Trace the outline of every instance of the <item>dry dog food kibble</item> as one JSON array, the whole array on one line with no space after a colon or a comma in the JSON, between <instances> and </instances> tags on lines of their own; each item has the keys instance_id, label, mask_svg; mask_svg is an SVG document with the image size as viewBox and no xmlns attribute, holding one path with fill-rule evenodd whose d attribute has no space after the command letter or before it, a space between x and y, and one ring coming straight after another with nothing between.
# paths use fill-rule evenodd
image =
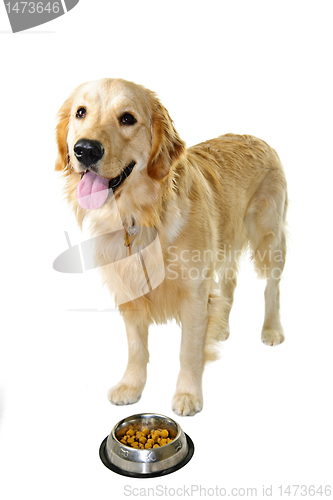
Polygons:
<instances>
[{"instance_id":1,"label":"dry dog food kibble","mask_svg":"<svg viewBox=\"0 0 333 500\"><path fill-rule=\"evenodd\" d=\"M174 439L171 438L167 429L161 429L149 430L148 428L144 428L141 430L134 430L132 424L121 438L120 442L126 446L130 446L137 449L145 449L158 448L165 445L170 443Z\"/></svg>"}]
</instances>

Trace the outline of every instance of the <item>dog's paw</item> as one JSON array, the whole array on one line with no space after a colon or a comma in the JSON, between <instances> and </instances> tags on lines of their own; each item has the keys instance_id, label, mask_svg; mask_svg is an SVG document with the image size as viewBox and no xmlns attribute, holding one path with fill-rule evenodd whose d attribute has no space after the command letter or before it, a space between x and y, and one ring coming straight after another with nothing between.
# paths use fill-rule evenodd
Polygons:
<instances>
[{"instance_id":1,"label":"dog's paw","mask_svg":"<svg viewBox=\"0 0 333 500\"><path fill-rule=\"evenodd\" d=\"M267 328L263 328L261 336L261 339L264 344L271 346L277 345L283 342L284 340L284 335L282 329L280 330Z\"/></svg>"},{"instance_id":2,"label":"dog's paw","mask_svg":"<svg viewBox=\"0 0 333 500\"><path fill-rule=\"evenodd\" d=\"M141 397L142 389L128 385L124 383L120 382L120 383L108 390L108 400L112 403L116 405L124 405L136 403Z\"/></svg>"},{"instance_id":3,"label":"dog's paw","mask_svg":"<svg viewBox=\"0 0 333 500\"><path fill-rule=\"evenodd\" d=\"M172 404L172 408L175 413L181 416L190 416L202 410L203 404L203 400L202 396L196 396L191 394L181 393L176 393L173 398Z\"/></svg>"}]
</instances>

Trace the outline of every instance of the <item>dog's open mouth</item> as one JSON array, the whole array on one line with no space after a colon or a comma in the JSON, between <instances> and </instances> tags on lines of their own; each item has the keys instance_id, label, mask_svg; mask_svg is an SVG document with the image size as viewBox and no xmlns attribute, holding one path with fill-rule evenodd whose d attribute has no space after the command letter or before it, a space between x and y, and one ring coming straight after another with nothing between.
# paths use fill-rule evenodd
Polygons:
<instances>
[{"instance_id":1,"label":"dog's open mouth","mask_svg":"<svg viewBox=\"0 0 333 500\"><path fill-rule=\"evenodd\" d=\"M114 190L120 186L124 181L131 173L135 165L135 162L131 162L121 173L121 174L114 178L109 181L109 188L113 190Z\"/></svg>"},{"instance_id":2,"label":"dog's open mouth","mask_svg":"<svg viewBox=\"0 0 333 500\"><path fill-rule=\"evenodd\" d=\"M113 191L119 187L131 173L135 165L135 162L131 162L118 176L112 179L109 179L102 177L95 173L89 170L82 174L82 178L78 184L76 190L77 197L80 207L87 209L97 209L103 206L103 205L107 199L109 193L109 189L113 190Z\"/></svg>"}]
</instances>

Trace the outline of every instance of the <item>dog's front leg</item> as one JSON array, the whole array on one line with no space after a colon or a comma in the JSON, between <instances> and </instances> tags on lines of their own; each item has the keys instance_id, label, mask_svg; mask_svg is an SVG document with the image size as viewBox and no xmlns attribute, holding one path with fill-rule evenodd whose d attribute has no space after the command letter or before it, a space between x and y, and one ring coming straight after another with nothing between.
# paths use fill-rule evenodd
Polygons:
<instances>
[{"instance_id":1,"label":"dog's front leg","mask_svg":"<svg viewBox=\"0 0 333 500\"><path fill-rule=\"evenodd\" d=\"M114 404L121 405L134 403L138 401L145 386L147 371L147 364L149 360L148 343L148 326L143 324L135 325L125 318L126 329L128 344L128 362L126 370L120 382L109 390L108 395L108 399Z\"/></svg>"},{"instance_id":2,"label":"dog's front leg","mask_svg":"<svg viewBox=\"0 0 333 500\"><path fill-rule=\"evenodd\" d=\"M195 300L184 300L181 306L180 317L182 325L182 334L180 356L180 368L175 395L174 394L172 405L173 411L179 415L193 415L201 410L203 406L202 385L202 379L204 364L204 356L205 336L208 322L207 303L206 298L200 297Z\"/></svg>"}]
</instances>

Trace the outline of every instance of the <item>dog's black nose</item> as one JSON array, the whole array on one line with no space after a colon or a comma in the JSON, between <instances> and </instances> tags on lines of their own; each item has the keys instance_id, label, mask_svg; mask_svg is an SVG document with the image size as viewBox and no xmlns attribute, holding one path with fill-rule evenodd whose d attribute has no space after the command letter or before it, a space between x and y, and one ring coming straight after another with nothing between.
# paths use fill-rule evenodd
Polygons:
<instances>
[{"instance_id":1,"label":"dog's black nose","mask_svg":"<svg viewBox=\"0 0 333 500\"><path fill-rule=\"evenodd\" d=\"M104 149L102 143L98 141L94 140L84 139L80 139L74 146L74 153L79 162L83 164L87 168L97 163L101 159L104 154Z\"/></svg>"}]
</instances>

